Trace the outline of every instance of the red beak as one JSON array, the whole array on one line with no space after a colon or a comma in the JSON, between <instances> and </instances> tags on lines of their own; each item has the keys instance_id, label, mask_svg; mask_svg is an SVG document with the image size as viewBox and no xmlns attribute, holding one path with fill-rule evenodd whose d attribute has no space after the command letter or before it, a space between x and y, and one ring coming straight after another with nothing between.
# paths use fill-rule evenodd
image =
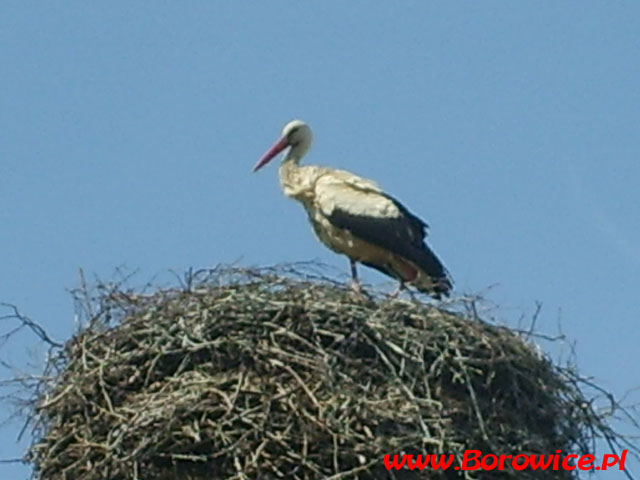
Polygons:
<instances>
[{"instance_id":1,"label":"red beak","mask_svg":"<svg viewBox=\"0 0 640 480\"><path fill-rule=\"evenodd\" d=\"M286 137L282 137L271 147L264 154L255 165L252 172L255 172L264 166L289 145Z\"/></svg>"}]
</instances>

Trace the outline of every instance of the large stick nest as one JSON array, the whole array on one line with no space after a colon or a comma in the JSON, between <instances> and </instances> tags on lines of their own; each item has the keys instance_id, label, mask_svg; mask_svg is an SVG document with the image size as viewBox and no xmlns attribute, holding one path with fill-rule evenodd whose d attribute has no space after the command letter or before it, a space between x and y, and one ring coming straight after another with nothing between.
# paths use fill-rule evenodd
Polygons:
<instances>
[{"instance_id":1,"label":"large stick nest","mask_svg":"<svg viewBox=\"0 0 640 480\"><path fill-rule=\"evenodd\" d=\"M335 283L262 271L230 270L210 272L205 281L141 296L115 288L103 290L88 325L68 342L53 361L56 373L41 395L37 408L38 434L29 456L39 480L168 479L201 479L440 478L432 471L386 472L382 456L397 453L453 453L459 462L466 447L496 454L535 453L586 453L593 414L575 384L534 347L508 328L492 325L470 315L412 301L359 297ZM474 478L547 478L545 472L473 472ZM442 478L463 478L464 472L449 470ZM553 478L574 478L571 472L556 471Z\"/></svg>"}]
</instances>

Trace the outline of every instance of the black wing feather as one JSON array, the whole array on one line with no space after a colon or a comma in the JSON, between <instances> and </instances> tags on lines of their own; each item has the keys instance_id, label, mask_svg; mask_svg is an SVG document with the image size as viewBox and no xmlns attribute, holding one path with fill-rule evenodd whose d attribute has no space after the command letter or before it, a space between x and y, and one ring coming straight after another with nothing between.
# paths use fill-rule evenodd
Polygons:
<instances>
[{"instance_id":1,"label":"black wing feather","mask_svg":"<svg viewBox=\"0 0 640 480\"><path fill-rule=\"evenodd\" d=\"M327 219L335 226L349 231L359 238L384 248L413 262L434 280L436 292L447 293L451 286L447 271L440 261L424 242L427 224L412 213L405 207L392 197L384 195L396 204L403 216L398 217L378 217L353 214L336 206ZM384 267L374 267L384 273L389 274Z\"/></svg>"},{"instance_id":2,"label":"black wing feather","mask_svg":"<svg viewBox=\"0 0 640 480\"><path fill-rule=\"evenodd\" d=\"M426 233L428 228L428 224L418 217L410 212L403 204L393 197L387 194L382 193L381 195L391 200L404 216L414 232L414 235L422 241L426 237Z\"/></svg>"}]
</instances>

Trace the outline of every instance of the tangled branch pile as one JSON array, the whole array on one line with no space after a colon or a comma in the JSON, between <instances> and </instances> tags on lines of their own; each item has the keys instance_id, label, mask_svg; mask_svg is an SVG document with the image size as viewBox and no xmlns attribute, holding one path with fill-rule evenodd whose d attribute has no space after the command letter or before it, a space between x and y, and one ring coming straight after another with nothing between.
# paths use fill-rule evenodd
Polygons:
<instances>
[{"instance_id":1,"label":"tangled branch pile","mask_svg":"<svg viewBox=\"0 0 640 480\"><path fill-rule=\"evenodd\" d=\"M453 453L459 462L466 447L493 454L586 452L591 423L598 420L576 387L563 373L511 330L418 302L358 297L334 283L261 271L227 271L210 273L206 280L144 296L112 289L102 294L88 326L69 341L54 360L57 373L40 398L37 413L39 433L29 456L39 480L85 479L207 479L434 478L434 472L388 472L383 463L385 453ZM489 478L527 478L527 474L495 471L484 474ZM463 472L448 471L442 478L463 478ZM557 471L553 478L574 478L572 473Z\"/></svg>"}]
</instances>

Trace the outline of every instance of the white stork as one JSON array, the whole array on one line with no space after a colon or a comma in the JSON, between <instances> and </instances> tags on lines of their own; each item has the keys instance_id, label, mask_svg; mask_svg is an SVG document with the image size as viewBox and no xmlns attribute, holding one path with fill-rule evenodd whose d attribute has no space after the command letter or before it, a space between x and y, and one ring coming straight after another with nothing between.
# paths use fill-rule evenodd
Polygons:
<instances>
[{"instance_id":1,"label":"white stork","mask_svg":"<svg viewBox=\"0 0 640 480\"><path fill-rule=\"evenodd\" d=\"M309 219L319 240L335 252L346 255L350 260L353 290L360 291L356 265L358 262L378 270L400 282L394 296L407 284L438 298L449 293L452 287L452 281L445 267L424 242L427 225L394 198L383 192L375 182L357 176L347 171L315 166L299 166L300 161L310 148L312 137L311 128L301 120L293 120L284 126L281 137L260 159L253 168L254 172L260 169L282 151L290 147L279 169L280 182L285 195L301 202L308 214Z\"/></svg>"}]
</instances>

